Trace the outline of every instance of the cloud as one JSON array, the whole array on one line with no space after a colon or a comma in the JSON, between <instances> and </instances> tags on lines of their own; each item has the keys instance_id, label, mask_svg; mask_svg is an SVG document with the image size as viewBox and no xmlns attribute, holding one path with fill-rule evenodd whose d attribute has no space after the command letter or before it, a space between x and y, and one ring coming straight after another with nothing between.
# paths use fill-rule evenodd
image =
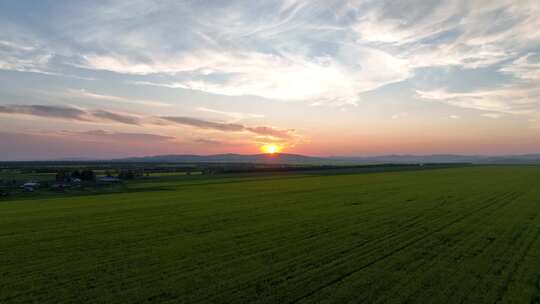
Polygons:
<instances>
[{"instance_id":1,"label":"cloud","mask_svg":"<svg viewBox=\"0 0 540 304\"><path fill-rule=\"evenodd\" d=\"M74 90L70 89L64 94L58 94L61 95L65 95L69 97L85 98L103 101L109 101L121 103L133 104L137 104L149 106L165 107L172 106L171 104L155 100L148 100L132 98L128 98L119 96L99 94L94 92L83 89L78 90Z\"/></svg>"},{"instance_id":2,"label":"cloud","mask_svg":"<svg viewBox=\"0 0 540 304\"><path fill-rule=\"evenodd\" d=\"M31 52L36 50L37 48L34 46L28 45L24 45L9 41L4 40L0 40L0 50L1 50L6 53L11 52L15 53L16 52Z\"/></svg>"},{"instance_id":3,"label":"cloud","mask_svg":"<svg viewBox=\"0 0 540 304\"><path fill-rule=\"evenodd\" d=\"M511 75L525 81L540 81L540 54L530 53L515 60L509 65L502 67L500 71ZM533 58L536 57L536 60Z\"/></svg>"},{"instance_id":4,"label":"cloud","mask_svg":"<svg viewBox=\"0 0 540 304\"><path fill-rule=\"evenodd\" d=\"M203 129L208 129L226 132L243 132L245 131L260 135L264 135L273 137L278 138L291 138L293 130L281 130L270 127L265 126L261 126L251 127L236 123L229 123L215 122L196 118L188 117L177 117L179 116L172 117L164 116L160 119L178 124Z\"/></svg>"},{"instance_id":5,"label":"cloud","mask_svg":"<svg viewBox=\"0 0 540 304\"><path fill-rule=\"evenodd\" d=\"M249 118L262 118L266 116L262 114L247 113L226 111L212 109L204 107L198 107L197 110L204 112L222 115L225 116L238 120Z\"/></svg>"},{"instance_id":6,"label":"cloud","mask_svg":"<svg viewBox=\"0 0 540 304\"><path fill-rule=\"evenodd\" d=\"M197 138L193 140L194 143L204 145L215 146L224 145L228 143L218 140L201 138Z\"/></svg>"},{"instance_id":7,"label":"cloud","mask_svg":"<svg viewBox=\"0 0 540 304\"><path fill-rule=\"evenodd\" d=\"M150 5L139 5L123 19L125 23L134 25L134 29L125 35L124 27L113 22L109 32L102 29L100 23L89 25L104 36L99 38L108 51L86 52L78 66L87 68L141 76L158 75L165 77L147 77L132 83L186 89L230 96L257 96L269 99L288 101L306 101L314 105L335 105L358 104L360 94L412 78L418 68L455 66L467 69L503 65L539 42L540 36L532 29L540 27L538 16L540 8L534 0L515 1L465 2L458 0L429 2L423 1L400 2L382 1L355 2L347 1L313 2L273 1L263 5L256 4L242 5L234 2L220 6L205 5L206 11L193 18L188 12L195 4L180 6L170 4ZM166 17L173 14L184 16L184 22L193 30L169 40L165 31L173 21ZM159 12L162 17L151 31L137 25L137 19L150 17L141 7L151 12ZM110 25L115 15L107 8L108 15L97 16L98 8L95 16ZM215 20L214 14L224 15L223 20ZM105 39L114 35L123 39ZM117 14L122 10L112 9ZM259 18L251 18L255 13Z\"/></svg>"},{"instance_id":8,"label":"cloud","mask_svg":"<svg viewBox=\"0 0 540 304\"><path fill-rule=\"evenodd\" d=\"M319 104L357 104L359 94L407 79L413 74L405 65L406 61L380 49L355 45L352 39L343 35L343 25L340 20L334 20L329 6L334 9L340 9L339 3L304 3L289 1L274 1L263 4L256 3L244 4L232 2L225 5L199 4L195 2L181 5L173 3L129 3L120 1L104 4L81 5L76 14L59 18L57 22L71 25L63 33L62 44L69 44L75 51L65 55L65 63L81 68L107 71L138 76L132 83L196 90L228 96L253 96L286 101L306 101ZM170 36L170 28L185 27L191 30ZM141 20L153 23L153 27L141 26ZM217 21L214 15L219 15L223 18ZM259 18L251 18L255 13ZM328 46L322 45L323 40Z\"/></svg>"},{"instance_id":9,"label":"cloud","mask_svg":"<svg viewBox=\"0 0 540 304\"><path fill-rule=\"evenodd\" d=\"M168 82L152 82L144 81L134 82L137 84L189 89L230 96L255 96L284 101L307 101L333 105L356 104L360 93L370 91L387 84L398 82L406 79L411 75L403 60L394 57L384 52L367 48L349 46L340 51L340 60L327 56L312 57L284 52L277 54L268 54L257 52L244 52L198 51L193 54L182 55L176 62L169 58L162 62L158 59L139 67L141 74L154 73L187 73L184 78ZM137 66L137 62L126 62L124 70L116 61L123 62L128 59L109 59L100 61L101 64L89 63L88 68L109 70L117 72L138 74L133 69ZM219 75L219 81L211 77Z\"/></svg>"},{"instance_id":10,"label":"cloud","mask_svg":"<svg viewBox=\"0 0 540 304\"><path fill-rule=\"evenodd\" d=\"M253 96L282 101L302 101L314 105L356 105L360 103L360 95L413 78L420 69L455 67L462 69L476 69L489 67L522 80L538 80L538 63L533 60L539 44L540 6L536 0L464 1L460 0L428 1L417 0L409 1L303 1L285 0L281 1L228 2L219 4L196 1L185 2L107 1L69 4L70 12L54 15L54 27L63 28L60 36L39 37L40 32L21 22L17 26L33 33L13 31L0 37L0 68L57 73L65 66L87 69L86 74L104 71L117 72L126 83L192 90L227 96ZM82 91L83 97L118 102L140 103L151 106L155 101L137 100ZM178 28L189 28L189 31L173 31Z\"/></svg>"},{"instance_id":11,"label":"cloud","mask_svg":"<svg viewBox=\"0 0 540 304\"><path fill-rule=\"evenodd\" d=\"M495 87L465 92L450 92L446 89L417 90L417 93L420 98L444 102L455 106L493 112L498 113L486 113L481 116L492 118L499 118L506 114L527 115L529 120L533 120L540 116L540 89L539 85L540 77L540 62L539 58L540 54L534 53L528 53L520 57L501 67L499 71L503 73L514 77L517 80Z\"/></svg>"},{"instance_id":12,"label":"cloud","mask_svg":"<svg viewBox=\"0 0 540 304\"><path fill-rule=\"evenodd\" d=\"M270 127L264 126L258 126L256 127L245 127L245 130L249 131L256 134L261 135L284 139L290 138L292 137L291 133L295 131L293 130L281 130Z\"/></svg>"},{"instance_id":13,"label":"cloud","mask_svg":"<svg viewBox=\"0 0 540 304\"><path fill-rule=\"evenodd\" d=\"M403 112L401 113L397 113L391 116L391 118L395 120L396 119L398 119L406 117L409 115L407 112Z\"/></svg>"},{"instance_id":14,"label":"cloud","mask_svg":"<svg viewBox=\"0 0 540 304\"><path fill-rule=\"evenodd\" d=\"M216 122L197 118L182 116L162 116L158 117L150 116L141 116L130 114L112 112L107 110L100 109L92 110L85 110L72 107L60 106L32 105L8 105L4 106L0 105L0 114L9 114L28 115L38 117L54 118L72 120L95 123L111 122L137 126L151 125L166 126L171 123L175 124L188 126L201 129L207 129L225 132L249 132L255 134L285 139L293 137L294 130L283 130L265 126L248 126L237 123L232 123Z\"/></svg>"},{"instance_id":15,"label":"cloud","mask_svg":"<svg viewBox=\"0 0 540 304\"><path fill-rule=\"evenodd\" d=\"M3 40L0 34L0 70L37 73L52 76L57 76L85 80L95 80L95 78L81 75L75 75L63 72L60 68L56 66L54 61L58 59L55 51L33 37L29 37L24 33L18 32L13 36ZM10 31L5 29L5 23L3 29L8 32Z\"/></svg>"},{"instance_id":16,"label":"cloud","mask_svg":"<svg viewBox=\"0 0 540 304\"><path fill-rule=\"evenodd\" d=\"M114 143L123 142L142 142L146 143L157 142L163 142L172 141L176 139L170 136L166 136L153 134L143 133L135 133L117 132L101 130L92 130L79 132L75 131L68 131L64 130L59 132L54 133L50 133L49 135L65 137L72 137L73 139L87 141L114 142Z\"/></svg>"},{"instance_id":17,"label":"cloud","mask_svg":"<svg viewBox=\"0 0 540 304\"><path fill-rule=\"evenodd\" d=\"M138 125L139 123L139 118L132 115L116 113L105 110L85 110L77 108L64 106L38 105L0 105L0 114L5 114L26 115L43 118L52 118L81 121L86 122L100 122L105 121L116 122L125 124Z\"/></svg>"},{"instance_id":18,"label":"cloud","mask_svg":"<svg viewBox=\"0 0 540 304\"><path fill-rule=\"evenodd\" d=\"M91 111L92 116L100 119L127 124L138 125L140 120L136 117L130 115L114 113L109 111L103 110L97 110L92 112Z\"/></svg>"},{"instance_id":19,"label":"cloud","mask_svg":"<svg viewBox=\"0 0 540 304\"><path fill-rule=\"evenodd\" d=\"M414 78L419 69L456 67L460 69L475 69L491 67L520 81L537 81L539 68L536 60L540 38L540 17L540 6L536 0L463 1L459 0L431 1L301 1L286 0L280 1L249 2L231 1L219 4L193 1L185 3L133 1L94 2L70 4L67 9L52 9L54 25L63 29L60 36L41 36L39 31L21 22L0 37L0 68L24 71L40 71L46 73L59 73L64 66L88 69L85 73L108 71L116 73L127 83L193 90L228 96L253 96L282 101L303 101L313 105L354 105L360 103L359 95ZM80 90L81 97L117 102L138 103L150 106L159 104L152 100L138 100ZM510 103L498 97L480 103ZM518 91L524 88L510 80L506 82ZM172 31L178 28L189 28L189 31Z\"/></svg>"},{"instance_id":20,"label":"cloud","mask_svg":"<svg viewBox=\"0 0 540 304\"><path fill-rule=\"evenodd\" d=\"M162 116L161 119L175 123L203 129L211 129L220 131L231 132L229 131L235 132L242 131L246 128L240 124L214 122L195 118L187 117L172 117Z\"/></svg>"},{"instance_id":21,"label":"cloud","mask_svg":"<svg viewBox=\"0 0 540 304\"><path fill-rule=\"evenodd\" d=\"M0 69L5 70L10 70L24 72L32 72L48 74L52 74L52 72L48 70L48 65L53 56L53 53L42 47L37 45L28 44L23 42L19 42L7 40L0 40Z\"/></svg>"},{"instance_id":22,"label":"cloud","mask_svg":"<svg viewBox=\"0 0 540 304\"><path fill-rule=\"evenodd\" d=\"M511 114L523 114L532 115L539 114L540 106L540 88L536 87L518 85L514 85L488 90L480 90L469 92L449 92L444 89L440 89L425 91L417 91L418 96L423 99L444 102L458 107Z\"/></svg>"},{"instance_id":23,"label":"cloud","mask_svg":"<svg viewBox=\"0 0 540 304\"><path fill-rule=\"evenodd\" d=\"M45 117L65 119L71 119L75 120L88 121L88 113L85 111L77 108L69 107L46 105L0 105L0 113L7 114L19 114L35 116L40 117Z\"/></svg>"},{"instance_id":24,"label":"cloud","mask_svg":"<svg viewBox=\"0 0 540 304\"><path fill-rule=\"evenodd\" d=\"M493 119L497 119L505 115L498 113L484 113L482 114L481 115L481 116Z\"/></svg>"},{"instance_id":25,"label":"cloud","mask_svg":"<svg viewBox=\"0 0 540 304\"><path fill-rule=\"evenodd\" d=\"M399 58L406 58L412 67L429 67L454 65L466 68L475 68L493 65L512 58L538 41L540 35L532 29L540 26L540 22L537 17L540 9L536 1L528 0L518 2L507 0L484 2L449 0L430 3L423 1L413 1L391 4L386 1L380 1L361 12L357 22L354 26L360 42L386 49Z\"/></svg>"}]
</instances>

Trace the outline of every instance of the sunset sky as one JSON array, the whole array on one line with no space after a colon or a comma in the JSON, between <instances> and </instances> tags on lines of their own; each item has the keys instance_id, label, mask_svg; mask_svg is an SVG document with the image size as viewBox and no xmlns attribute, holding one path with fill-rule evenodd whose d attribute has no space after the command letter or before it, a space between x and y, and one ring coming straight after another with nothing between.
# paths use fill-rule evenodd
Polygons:
<instances>
[{"instance_id":1,"label":"sunset sky","mask_svg":"<svg viewBox=\"0 0 540 304\"><path fill-rule=\"evenodd\" d=\"M283 148L283 152L316 155L436 154L440 153L483 154L540 153L540 0L464 1L332 1L203 1L36 1L2 0L0 7L0 160L57 159L72 157L103 158L165 154L259 153L261 146L275 144Z\"/></svg>"}]
</instances>

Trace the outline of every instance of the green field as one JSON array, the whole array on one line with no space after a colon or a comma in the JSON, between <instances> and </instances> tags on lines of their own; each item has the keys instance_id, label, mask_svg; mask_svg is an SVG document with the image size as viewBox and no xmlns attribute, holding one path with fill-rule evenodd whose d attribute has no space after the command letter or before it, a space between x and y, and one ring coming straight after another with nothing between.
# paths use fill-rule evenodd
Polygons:
<instances>
[{"instance_id":1,"label":"green field","mask_svg":"<svg viewBox=\"0 0 540 304\"><path fill-rule=\"evenodd\" d=\"M0 303L312 303L540 303L540 167L502 167L470 167L434 170L340 175L290 175L218 178L182 178L129 183L130 192L122 193L8 201L0 201Z\"/></svg>"}]
</instances>

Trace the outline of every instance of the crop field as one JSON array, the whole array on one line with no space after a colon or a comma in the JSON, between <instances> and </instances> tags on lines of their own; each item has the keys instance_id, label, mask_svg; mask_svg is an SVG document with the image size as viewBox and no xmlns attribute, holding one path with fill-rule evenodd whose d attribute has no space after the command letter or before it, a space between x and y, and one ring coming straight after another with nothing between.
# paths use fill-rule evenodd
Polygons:
<instances>
[{"instance_id":1,"label":"crop field","mask_svg":"<svg viewBox=\"0 0 540 304\"><path fill-rule=\"evenodd\" d=\"M272 176L213 178L172 178L130 183L125 193L0 201L0 303L349 303L540 303L540 167L531 166L515 167L506 166L480 167L466 167L434 170L331 175L295 174Z\"/></svg>"}]
</instances>

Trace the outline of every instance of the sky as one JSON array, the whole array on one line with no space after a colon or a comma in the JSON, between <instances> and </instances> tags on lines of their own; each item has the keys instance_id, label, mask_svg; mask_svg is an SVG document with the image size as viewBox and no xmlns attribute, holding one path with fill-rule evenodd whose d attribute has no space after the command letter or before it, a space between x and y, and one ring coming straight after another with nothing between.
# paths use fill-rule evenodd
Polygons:
<instances>
[{"instance_id":1,"label":"sky","mask_svg":"<svg viewBox=\"0 0 540 304\"><path fill-rule=\"evenodd\" d=\"M2 0L0 7L0 160L25 160L79 158L107 158L167 154L258 153L263 145L277 145L283 152L322 156L357 156L391 154L507 154L540 153L540 2L536 0L421 0L395 1L374 0L160 1L119 0L109 1L36 1Z\"/></svg>"}]
</instances>

